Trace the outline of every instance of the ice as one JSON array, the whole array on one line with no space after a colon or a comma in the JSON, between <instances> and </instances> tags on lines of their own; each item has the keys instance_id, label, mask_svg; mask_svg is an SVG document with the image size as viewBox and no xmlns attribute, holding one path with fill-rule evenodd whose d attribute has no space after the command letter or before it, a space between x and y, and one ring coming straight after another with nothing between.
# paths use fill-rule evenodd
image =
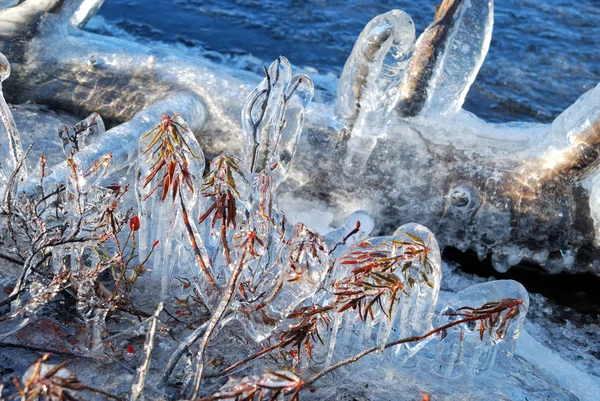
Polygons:
<instances>
[{"instance_id":1,"label":"ice","mask_svg":"<svg viewBox=\"0 0 600 401\"><path fill-rule=\"evenodd\" d=\"M336 113L338 118L353 123L362 112L371 113L378 111L378 107L387 107L396 94L402 78L402 73L412 53L415 37L415 28L412 19L404 12L400 10L394 10L378 16L371 20L362 31L355 44L351 54L346 63L339 82L336 105ZM369 136L360 129L356 132L363 136Z\"/></svg>"},{"instance_id":2,"label":"ice","mask_svg":"<svg viewBox=\"0 0 600 401\"><path fill-rule=\"evenodd\" d=\"M197 209L201 191L200 184L205 166L204 154L192 132L180 115L167 113L162 116L159 124L140 137L138 148L138 157L136 179L136 191L141 224L140 233L140 257L144 260L152 253L152 274L161 281L161 298L165 299L170 293L171 283L174 275L189 275L194 283L200 290L200 294L207 297L215 283L208 257L198 233L193 213Z\"/></svg>"},{"instance_id":3,"label":"ice","mask_svg":"<svg viewBox=\"0 0 600 401\"><path fill-rule=\"evenodd\" d=\"M441 257L435 237L426 227L413 223L400 226L392 236L372 238L355 244L347 248L336 261L326 293L330 294L322 302L325 306L335 299L340 313L334 314L325 363L328 365L349 357L368 347L381 346L391 341L425 333L431 329L441 278ZM425 341L410 345L399 345L385 355L401 366L424 346Z\"/></svg>"},{"instance_id":4,"label":"ice","mask_svg":"<svg viewBox=\"0 0 600 401\"><path fill-rule=\"evenodd\" d=\"M63 151L66 157L70 157L72 151L73 153L78 152L86 146L90 135L103 135L105 132L105 126L101 116L97 113L93 113L89 116L75 125L72 130L65 125L59 130L58 134L61 140L63 147Z\"/></svg>"},{"instance_id":5,"label":"ice","mask_svg":"<svg viewBox=\"0 0 600 401\"><path fill-rule=\"evenodd\" d=\"M442 265L440 249L433 233L424 226L414 223L409 223L397 229L394 236L404 243L402 253L406 256L406 260L411 262L411 266L406 269L406 261L403 267L403 278L409 285L407 292L400 300L392 327L393 335L389 338L392 340L416 336L429 331L433 328L433 318L437 304L442 276ZM404 344L394 348L390 351L394 360L401 364L405 362L412 357L426 344L423 340L414 344Z\"/></svg>"},{"instance_id":6,"label":"ice","mask_svg":"<svg viewBox=\"0 0 600 401\"><path fill-rule=\"evenodd\" d=\"M582 96L555 119L552 124L552 136L561 141L563 145L576 145L582 142L588 142L591 138L589 137L599 130L600 113L599 109L600 101L600 84L589 91Z\"/></svg>"},{"instance_id":7,"label":"ice","mask_svg":"<svg viewBox=\"0 0 600 401\"><path fill-rule=\"evenodd\" d=\"M193 130L197 130L204 124L206 117L206 111L204 106L197 96L187 93L178 93L170 96L148 107L139 113L131 120L115 127L98 136L93 143L86 146L84 150L76 153L74 157L75 162L83 170L87 170L100 158L108 154L112 157L109 175L117 173L123 178L123 173L135 165L137 158L137 145L139 137L153 128L160 119L160 115L167 110L174 109L181 114L181 118L188 122ZM63 183L70 172L70 168L66 161L49 167L50 172L45 179L45 183L50 187ZM33 177L23 183L19 190L31 195L37 191L39 178Z\"/></svg>"},{"instance_id":8,"label":"ice","mask_svg":"<svg viewBox=\"0 0 600 401\"><path fill-rule=\"evenodd\" d=\"M338 257L346 248L367 238L375 228L375 224L371 215L366 211L361 210L355 212L347 218L345 222L338 228L330 232L326 235L325 240L331 250L330 253L330 257L332 260Z\"/></svg>"},{"instance_id":9,"label":"ice","mask_svg":"<svg viewBox=\"0 0 600 401\"><path fill-rule=\"evenodd\" d=\"M499 384L508 373L529 305L529 295L521 284L512 280L499 280L471 286L455 295L442 309L436 325L441 326L464 318L464 312L470 312L471 308L486 305L491 309L497 306L496 302L512 299L520 302L514 308L506 310L492 319L478 322L466 322L443 331L439 339L432 369L441 376L449 379L486 380L491 385L495 382Z\"/></svg>"},{"instance_id":10,"label":"ice","mask_svg":"<svg viewBox=\"0 0 600 401\"><path fill-rule=\"evenodd\" d=\"M202 201L199 220L201 237L210 258L215 278L220 285L224 285L229 277L236 261L237 251L235 247L236 228L238 228L238 223L248 211L246 207L251 206L250 196L252 177L239 158L233 155L221 154L211 161L209 171L204 178L202 188ZM245 228L242 223L239 232L243 232ZM268 192L267 188L262 189Z\"/></svg>"},{"instance_id":11,"label":"ice","mask_svg":"<svg viewBox=\"0 0 600 401\"><path fill-rule=\"evenodd\" d=\"M336 106L336 116L350 126L351 138L348 143L345 169L348 174L356 174L363 170L378 138L385 134L386 115L395 104L402 81L404 70L412 54L415 37L414 23L408 15L400 10L394 10L376 17L368 23L359 37L345 66L339 82Z\"/></svg>"},{"instance_id":12,"label":"ice","mask_svg":"<svg viewBox=\"0 0 600 401\"><path fill-rule=\"evenodd\" d=\"M469 0L463 1L445 0L438 8L433 22L418 39L414 55L411 60L407 74L408 78L403 85L398 110L402 115L413 117L419 114L441 116L454 114L461 110L466 96L487 54L492 36L494 4L493 0Z\"/></svg>"},{"instance_id":13,"label":"ice","mask_svg":"<svg viewBox=\"0 0 600 401\"><path fill-rule=\"evenodd\" d=\"M242 114L242 121L244 142L242 153L242 158L245 166L253 173L257 173L266 168L273 170L277 183L280 183L287 173L289 163L294 155L301 131L304 112L311 100L314 92L314 85L307 75L296 75L292 76L291 67L288 60L284 57L278 57L265 72L265 77L261 84L252 91L246 100Z\"/></svg>"},{"instance_id":14,"label":"ice","mask_svg":"<svg viewBox=\"0 0 600 401\"><path fill-rule=\"evenodd\" d=\"M0 55L0 116L2 119L3 127L0 131L0 192L4 195L4 189L17 166L17 163L22 159L23 153L20 136L12 114L5 100L2 90L2 82L9 78L11 71L10 64L2 52ZM21 170L21 175L26 175L25 171Z\"/></svg>"},{"instance_id":15,"label":"ice","mask_svg":"<svg viewBox=\"0 0 600 401\"><path fill-rule=\"evenodd\" d=\"M275 332L294 310L305 301L312 297L325 277L328 266L328 249L322 237L306 228L303 224L299 223L292 228L290 237L280 246L272 245L279 253L273 257L269 257L267 261L259 260L259 264L268 264L257 269L250 266L249 272L253 277L253 282L259 283L253 287L253 294L260 294L260 289L265 292L260 302L265 304L259 309L255 308L241 320L246 325L246 329L257 342L262 342ZM269 240L275 242L277 238Z\"/></svg>"},{"instance_id":16,"label":"ice","mask_svg":"<svg viewBox=\"0 0 600 401\"><path fill-rule=\"evenodd\" d=\"M241 104L247 87L260 78L175 52L169 47L150 48L78 31L102 1L73 1L59 13L58 20L75 13L68 29L56 29L51 14L38 29L49 37L36 39L23 57L20 86L37 85L18 96L51 101L54 106L89 112L100 104L107 109L111 125L137 114L130 122L71 141L63 130L69 162L49 165L45 191L66 182L65 214L81 222L85 234L94 231L111 194L97 187L108 176L122 187L132 181L131 168L137 159L137 180L142 258L153 254L140 291L143 311L152 310L159 298L167 301L165 312L182 303L188 287L197 290L212 317L196 360L185 355L197 347L205 316L157 315L151 334L161 338L153 352L163 363L173 352L184 358L164 391L178 390L187 375L203 363L215 373L237 355L277 344L279 334L298 321L298 313L323 306L332 326L322 331L323 347L311 331L299 343L256 360L248 370L294 366L299 374L315 371L375 345L379 351L329 377L332 382L350 371L352 398L367 398L363 392L386 377L385 387L371 390L380 399L413 399L418 392L447 386L440 396L455 396L464 382L474 389L459 396L468 399L575 399L555 384L573 389L579 377L587 388L577 390L581 399L597 399L595 382L526 342L532 358L512 357L527 307L527 294L517 284L488 283L469 288L447 304L437 323L432 319L440 289L441 265L438 244L476 251L482 259L490 255L498 271L523 261L582 270L597 269L593 262L582 264L579 256L594 255L586 205L595 218L596 189L579 186L596 165L594 130L596 89L556 120L554 136L549 125L488 124L459 109L488 47L493 5L489 1L445 1L411 57L415 29L407 15L397 11L378 17L364 30L344 70L337 104L308 105L314 91L307 76L292 75L290 64L282 57L272 63L259 87ZM54 263L48 271L57 281L44 281L38 273L26 275L26 288L14 304L13 314L0 317L2 335L20 329L63 289L69 272L69 290L77 292L74 304L86 324L92 354L104 340L139 332L140 322L107 338L106 320L113 295L99 278L91 245L52 248ZM435 326L466 315L487 302L502 302L508 297L521 299L499 317L445 329L439 337L420 338ZM331 225L340 227L323 237L302 224L289 224L280 210L277 192L292 200L295 216L309 216L325 234ZM274 376L265 375L231 381L229 388L256 383L283 385ZM383 351L384 343L413 335L422 340ZM39 177L30 177L19 189L30 195L40 190ZM574 163L553 138L560 135L569 139L559 143L581 151ZM55 65L52 77L44 71L27 80L32 65ZM167 137L140 136L161 121ZM203 180L204 162L198 141L214 159ZM399 227L391 236L366 239L374 229L386 235L405 221L419 221ZM101 83L112 79L126 95L123 99ZM400 88L414 91L401 99L400 116L394 106ZM493 387L495 379L508 374L506 392ZM560 367L543 376L538 371L548 360ZM317 385L307 399L323 399ZM299 354L312 352L313 356L296 365ZM336 383L337 398L345 397L344 388ZM299 139L302 123L307 124L305 139ZM90 94L89 77L99 78ZM155 383L156 372L148 371L148 381ZM242 110L243 139L237 123ZM115 312L112 317L127 326L124 318ZM229 153L242 148L241 160ZM207 390L223 381L205 382ZM219 298L226 284L230 294Z\"/></svg>"},{"instance_id":17,"label":"ice","mask_svg":"<svg viewBox=\"0 0 600 401\"><path fill-rule=\"evenodd\" d=\"M83 171L75 163L71 156L67 161L71 167L71 173L67 178L65 188L66 198L65 207L66 215L71 220L73 227L66 237L88 237L89 241L73 243L69 245L59 245L53 249L53 264L54 274L68 267L71 274L71 282L77 298L76 307L78 312L85 322L86 342L85 346L88 353L102 354L104 344L103 339L108 336L108 330L106 326L106 319L113 305L104 301L103 296L107 295L98 290L98 277L104 270L99 262L99 257L94 247L99 245L93 240L101 234L101 226L107 222L98 216L105 216L105 209L113 200L114 192L98 185L105 176L110 164L110 157L103 158L96 168L89 171Z\"/></svg>"}]
</instances>

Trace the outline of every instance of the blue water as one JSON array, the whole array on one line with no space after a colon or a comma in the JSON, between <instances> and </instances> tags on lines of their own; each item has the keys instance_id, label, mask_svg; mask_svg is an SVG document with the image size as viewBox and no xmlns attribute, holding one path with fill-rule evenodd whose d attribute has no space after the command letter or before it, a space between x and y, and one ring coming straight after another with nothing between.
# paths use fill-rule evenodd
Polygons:
<instances>
[{"instance_id":1,"label":"blue water","mask_svg":"<svg viewBox=\"0 0 600 401\"><path fill-rule=\"evenodd\" d=\"M150 0L108 0L99 13L107 22L138 38L197 47L227 55L252 55L267 63L279 55L285 55L294 65L314 67L322 73L339 74L356 38L366 23L375 16L395 8L402 9L411 15L420 33L433 18L434 6L438 0ZM486 62L468 96L465 107L488 120L499 121L523 120L547 122L600 81L600 0L497 0L496 5L494 36Z\"/></svg>"}]
</instances>

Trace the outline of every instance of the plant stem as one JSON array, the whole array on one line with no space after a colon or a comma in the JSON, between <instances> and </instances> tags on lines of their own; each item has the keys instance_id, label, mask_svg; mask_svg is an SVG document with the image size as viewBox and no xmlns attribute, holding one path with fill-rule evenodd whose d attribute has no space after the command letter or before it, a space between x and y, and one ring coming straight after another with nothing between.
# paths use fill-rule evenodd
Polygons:
<instances>
[{"instance_id":1,"label":"plant stem","mask_svg":"<svg viewBox=\"0 0 600 401\"><path fill-rule=\"evenodd\" d=\"M161 382L162 385L166 384L176 365L186 350L194 344L205 332L208 325L208 321L207 321L196 329L185 341L180 344L171 357L168 362L162 377Z\"/></svg>"},{"instance_id":2,"label":"plant stem","mask_svg":"<svg viewBox=\"0 0 600 401\"><path fill-rule=\"evenodd\" d=\"M147 336L146 342L144 346L145 356L143 363L139 366L137 374L137 379L134 385L132 386L129 401L137 401L142 394L146 380L147 375L150 364L151 355L154 347L154 341L159 315L163 308L163 303L161 302L158 306L152 319Z\"/></svg>"},{"instance_id":3,"label":"plant stem","mask_svg":"<svg viewBox=\"0 0 600 401\"><path fill-rule=\"evenodd\" d=\"M339 362L327 368L308 379L304 382L304 386L311 385L322 377L343 366L353 363L366 356L374 352L401 344L420 341L449 328L465 323L475 321L484 320L489 318L490 314L478 315L454 321L434 329L420 336L414 336L393 341L386 344L383 347L377 346L367 349L345 360Z\"/></svg>"},{"instance_id":4,"label":"plant stem","mask_svg":"<svg viewBox=\"0 0 600 401\"><path fill-rule=\"evenodd\" d=\"M220 288L217 285L214 278L212 272L206 264L199 248L194 232L190 223L188 214L184 203L182 194L180 189L179 192L179 196L182 213L183 221L187 231L189 239L193 249L195 255L205 275L207 280L212 287L219 293L221 292Z\"/></svg>"},{"instance_id":5,"label":"plant stem","mask_svg":"<svg viewBox=\"0 0 600 401\"><path fill-rule=\"evenodd\" d=\"M282 347L285 343L280 341L279 343L263 349L250 356L243 360L238 361L225 369L216 375L216 378L227 374L233 370L238 367L254 360L278 348Z\"/></svg>"},{"instance_id":6,"label":"plant stem","mask_svg":"<svg viewBox=\"0 0 600 401\"><path fill-rule=\"evenodd\" d=\"M208 323L208 326L200 344L200 348L196 356L197 362L197 366L196 370L193 390L191 399L197 398L201 383L204 370L204 356L210 337L221 320L224 316L236 292L237 286L237 282L243 270L246 252L244 252L240 258L240 260L231 277L225 291L217 308Z\"/></svg>"}]
</instances>

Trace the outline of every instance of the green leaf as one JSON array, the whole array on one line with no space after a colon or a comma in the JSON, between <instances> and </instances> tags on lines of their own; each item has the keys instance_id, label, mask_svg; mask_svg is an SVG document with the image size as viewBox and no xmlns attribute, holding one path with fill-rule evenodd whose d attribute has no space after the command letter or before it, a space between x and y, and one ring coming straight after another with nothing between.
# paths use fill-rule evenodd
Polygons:
<instances>
[{"instance_id":1,"label":"green leaf","mask_svg":"<svg viewBox=\"0 0 600 401\"><path fill-rule=\"evenodd\" d=\"M425 244L422 239L418 237L407 232L406 231L407 236L408 236L416 243L420 245L425 246Z\"/></svg>"}]
</instances>

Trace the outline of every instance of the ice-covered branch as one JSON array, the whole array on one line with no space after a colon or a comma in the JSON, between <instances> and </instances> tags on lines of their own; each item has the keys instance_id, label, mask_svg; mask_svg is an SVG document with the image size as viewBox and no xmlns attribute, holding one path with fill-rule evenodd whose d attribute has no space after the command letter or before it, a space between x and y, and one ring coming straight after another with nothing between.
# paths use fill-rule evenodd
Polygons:
<instances>
[{"instance_id":1,"label":"ice-covered branch","mask_svg":"<svg viewBox=\"0 0 600 401\"><path fill-rule=\"evenodd\" d=\"M195 95L190 93L181 93L172 95L156 103L137 114L132 120L113 128L98 136L94 142L74 156L75 162L84 170L89 168L94 161L107 154L112 154L111 168L108 174L130 167L135 163L137 156L137 145L139 137L153 128L163 113L175 109L189 125L193 131L199 130L204 124L206 117L206 113L203 102ZM66 161L50 168L50 172L45 180L47 186L57 185L64 182L69 172L69 167ZM38 180L32 178L19 189L29 194L36 192Z\"/></svg>"}]
</instances>

